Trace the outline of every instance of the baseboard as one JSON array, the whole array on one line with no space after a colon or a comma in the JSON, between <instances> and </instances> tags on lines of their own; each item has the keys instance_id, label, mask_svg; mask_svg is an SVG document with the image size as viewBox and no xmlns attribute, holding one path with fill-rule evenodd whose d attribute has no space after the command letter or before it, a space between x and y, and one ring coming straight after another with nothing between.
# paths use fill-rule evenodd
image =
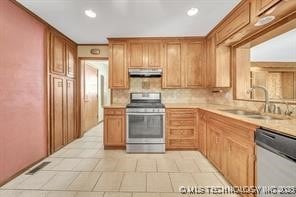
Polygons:
<instances>
[{"instance_id":1,"label":"baseboard","mask_svg":"<svg viewBox=\"0 0 296 197\"><path fill-rule=\"evenodd\" d=\"M7 179L1 182L0 183L0 187L1 187L12 180L18 176L22 174L26 171L31 168L38 163L44 159L48 157L46 156L45 156L26 167L20 170L16 173Z\"/></svg>"}]
</instances>

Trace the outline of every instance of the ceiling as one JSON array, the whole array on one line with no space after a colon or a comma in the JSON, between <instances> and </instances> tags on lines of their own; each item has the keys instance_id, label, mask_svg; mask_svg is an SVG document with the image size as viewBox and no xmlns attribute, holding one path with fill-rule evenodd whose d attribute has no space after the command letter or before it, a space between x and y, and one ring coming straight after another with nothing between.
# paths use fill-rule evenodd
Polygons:
<instances>
[{"instance_id":1,"label":"ceiling","mask_svg":"<svg viewBox=\"0 0 296 197\"><path fill-rule=\"evenodd\" d=\"M204 36L238 4L241 0L16 0L20 3L54 27L79 44L102 43L107 43L107 37L167 37L176 36ZM90 9L96 12L97 17L93 19L87 17L84 13L85 9ZM195 6L199 11L197 15L191 17L187 16L187 10Z\"/></svg>"}]
</instances>

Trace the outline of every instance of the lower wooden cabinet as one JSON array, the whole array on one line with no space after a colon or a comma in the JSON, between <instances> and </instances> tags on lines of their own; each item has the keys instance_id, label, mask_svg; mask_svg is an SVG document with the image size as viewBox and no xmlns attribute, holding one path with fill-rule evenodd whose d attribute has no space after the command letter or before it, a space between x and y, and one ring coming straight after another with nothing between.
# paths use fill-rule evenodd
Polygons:
<instances>
[{"instance_id":1,"label":"lower wooden cabinet","mask_svg":"<svg viewBox=\"0 0 296 197\"><path fill-rule=\"evenodd\" d=\"M126 131L125 124L125 109L119 108L105 108L104 111L104 144L105 148L115 146L120 147L124 147L125 145L125 129Z\"/></svg>"},{"instance_id":2,"label":"lower wooden cabinet","mask_svg":"<svg viewBox=\"0 0 296 197\"><path fill-rule=\"evenodd\" d=\"M61 76L52 75L50 78L50 115L51 113L50 122L51 127L50 131L50 135L51 153L53 153L72 141L77 137L76 130L76 103L75 105L76 99L75 84L75 80L66 78Z\"/></svg>"},{"instance_id":3,"label":"lower wooden cabinet","mask_svg":"<svg viewBox=\"0 0 296 197\"><path fill-rule=\"evenodd\" d=\"M196 149L198 148L198 144L197 121L197 110L193 109L167 109L166 112L166 149Z\"/></svg>"},{"instance_id":4,"label":"lower wooden cabinet","mask_svg":"<svg viewBox=\"0 0 296 197\"><path fill-rule=\"evenodd\" d=\"M206 150L206 144L207 134L206 136L207 129L206 116L206 112L202 110L198 110L198 126L197 124L198 132L198 142L199 150L203 155L207 155Z\"/></svg>"},{"instance_id":5,"label":"lower wooden cabinet","mask_svg":"<svg viewBox=\"0 0 296 197\"><path fill-rule=\"evenodd\" d=\"M219 115L207 112L206 113L206 124L207 132L206 136L207 140L206 149L207 157L214 165L225 177L232 185L239 186L255 186L255 155L254 132L257 126ZM251 195L242 195L245 196L253 196Z\"/></svg>"}]
</instances>

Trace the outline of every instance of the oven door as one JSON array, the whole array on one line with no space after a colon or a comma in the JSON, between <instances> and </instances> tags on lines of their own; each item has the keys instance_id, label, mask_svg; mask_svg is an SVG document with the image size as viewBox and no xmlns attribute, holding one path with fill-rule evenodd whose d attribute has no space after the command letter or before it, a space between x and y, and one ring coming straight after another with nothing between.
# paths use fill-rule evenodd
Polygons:
<instances>
[{"instance_id":1,"label":"oven door","mask_svg":"<svg viewBox=\"0 0 296 197\"><path fill-rule=\"evenodd\" d=\"M164 133L165 129L165 113L127 113L127 143L165 143L165 137Z\"/></svg>"}]
</instances>

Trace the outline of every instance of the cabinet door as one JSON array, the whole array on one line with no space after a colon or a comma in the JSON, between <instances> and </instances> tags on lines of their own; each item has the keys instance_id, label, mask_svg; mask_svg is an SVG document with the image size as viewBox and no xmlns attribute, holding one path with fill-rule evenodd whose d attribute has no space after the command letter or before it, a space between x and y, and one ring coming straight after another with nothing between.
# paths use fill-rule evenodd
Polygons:
<instances>
[{"instance_id":1,"label":"cabinet door","mask_svg":"<svg viewBox=\"0 0 296 197\"><path fill-rule=\"evenodd\" d=\"M67 80L66 95L66 115L67 135L67 143L69 143L75 139L76 137L76 124L75 101L75 81L73 80Z\"/></svg>"},{"instance_id":2,"label":"cabinet door","mask_svg":"<svg viewBox=\"0 0 296 197\"><path fill-rule=\"evenodd\" d=\"M140 42L133 41L129 42L129 66L127 67L132 68L141 68L145 67L145 47L143 42Z\"/></svg>"},{"instance_id":3,"label":"cabinet door","mask_svg":"<svg viewBox=\"0 0 296 197\"><path fill-rule=\"evenodd\" d=\"M252 150L251 145L247 145L245 146L236 139L232 139L231 137L226 137L224 140L224 154L223 158L225 163L225 173L230 182L234 185L239 186L250 186L254 185L254 176L253 178L254 170L254 165L253 154Z\"/></svg>"},{"instance_id":4,"label":"cabinet door","mask_svg":"<svg viewBox=\"0 0 296 197\"><path fill-rule=\"evenodd\" d=\"M210 161L219 169L221 170L222 165L222 161L221 158L223 145L222 132L219 128L214 125L214 123L212 123L207 125L207 156Z\"/></svg>"},{"instance_id":5,"label":"cabinet door","mask_svg":"<svg viewBox=\"0 0 296 197\"><path fill-rule=\"evenodd\" d=\"M146 44L147 48L147 54L146 52L147 58L146 56L147 62L147 66L151 68L158 68L162 67L162 51L163 53L162 46L162 42L160 41L152 41Z\"/></svg>"},{"instance_id":6,"label":"cabinet door","mask_svg":"<svg viewBox=\"0 0 296 197\"><path fill-rule=\"evenodd\" d=\"M60 37L54 34L52 34L51 41L51 72L54 73L58 74L62 74L64 75L66 71L65 70L65 44L64 40Z\"/></svg>"},{"instance_id":7,"label":"cabinet door","mask_svg":"<svg viewBox=\"0 0 296 197\"><path fill-rule=\"evenodd\" d=\"M206 49L207 54L206 73L206 80L205 86L208 87L215 87L216 85L216 48L215 35L211 35L207 38L206 42L207 50Z\"/></svg>"},{"instance_id":8,"label":"cabinet door","mask_svg":"<svg viewBox=\"0 0 296 197\"><path fill-rule=\"evenodd\" d=\"M206 141L207 137L206 139L207 126L206 122L205 113L201 111L199 111L198 129L199 139L198 137L199 141L199 148L200 152L204 155L206 155Z\"/></svg>"},{"instance_id":9,"label":"cabinet door","mask_svg":"<svg viewBox=\"0 0 296 197\"><path fill-rule=\"evenodd\" d=\"M110 88L113 89L124 89L128 88L128 77L126 61L126 43L124 42L119 42L117 43L111 43L110 46L110 59L109 57L110 63L110 72L109 70L110 78L109 76L110 84Z\"/></svg>"},{"instance_id":10,"label":"cabinet door","mask_svg":"<svg viewBox=\"0 0 296 197\"><path fill-rule=\"evenodd\" d=\"M74 46L71 46L67 45L66 50L67 69L67 76L70 77L75 77L76 73L76 52L75 48L72 47Z\"/></svg>"},{"instance_id":11,"label":"cabinet door","mask_svg":"<svg viewBox=\"0 0 296 197\"><path fill-rule=\"evenodd\" d=\"M110 115L105 115L104 122L104 145L111 146L121 146L125 145L125 127L124 116Z\"/></svg>"},{"instance_id":12,"label":"cabinet door","mask_svg":"<svg viewBox=\"0 0 296 197\"><path fill-rule=\"evenodd\" d=\"M182 56L181 54L182 46L181 42L177 41L173 42L166 42L165 47L165 68L164 75L163 80L164 78L164 85L163 83L164 88L178 88L182 87Z\"/></svg>"},{"instance_id":13,"label":"cabinet door","mask_svg":"<svg viewBox=\"0 0 296 197\"><path fill-rule=\"evenodd\" d=\"M256 0L256 6L257 16L261 15L261 14L269 9L282 0Z\"/></svg>"},{"instance_id":14,"label":"cabinet door","mask_svg":"<svg viewBox=\"0 0 296 197\"><path fill-rule=\"evenodd\" d=\"M51 129L51 146L52 152L54 152L63 147L65 135L64 134L64 102L63 104L64 98L64 82L63 78L55 77L51 77Z\"/></svg>"},{"instance_id":15,"label":"cabinet door","mask_svg":"<svg viewBox=\"0 0 296 197\"><path fill-rule=\"evenodd\" d=\"M190 88L202 87L203 83L203 76L204 76L203 72L205 63L204 65L203 41L185 41L184 46L184 51L182 54L184 55L184 59L185 83L185 87Z\"/></svg>"}]
</instances>

